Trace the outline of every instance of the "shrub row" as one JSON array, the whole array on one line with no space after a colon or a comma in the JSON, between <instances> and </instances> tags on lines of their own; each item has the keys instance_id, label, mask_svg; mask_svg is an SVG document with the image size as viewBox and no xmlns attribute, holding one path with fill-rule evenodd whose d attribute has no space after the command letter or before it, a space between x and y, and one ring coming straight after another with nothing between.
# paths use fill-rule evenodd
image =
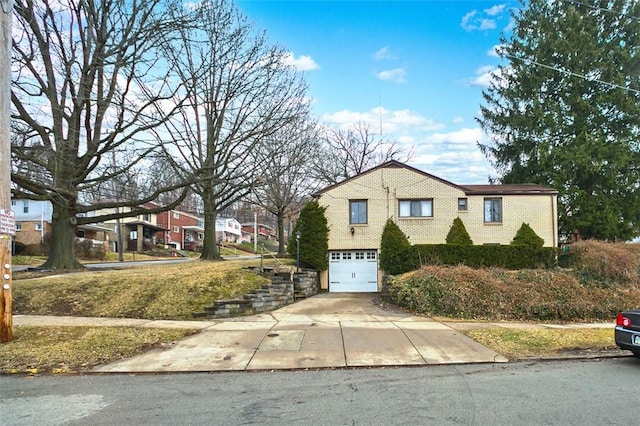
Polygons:
<instances>
[{"instance_id":1,"label":"shrub row","mask_svg":"<svg viewBox=\"0 0 640 426\"><path fill-rule=\"evenodd\" d=\"M469 319L557 321L577 321L610 320L620 311L640 304L640 287L620 286L608 289L597 285L584 285L572 272L532 270L510 271L502 269L474 269L464 266L427 266L415 271L390 279L387 289L383 296L388 301L408 308L420 314Z\"/></svg>"},{"instance_id":2,"label":"shrub row","mask_svg":"<svg viewBox=\"0 0 640 426\"><path fill-rule=\"evenodd\" d=\"M401 256L397 256L398 261L384 272L395 275L417 269L425 265L464 265L472 267L496 267L508 269L516 269L546 267L552 267L556 261L557 249L548 247L536 247L529 245L469 245L439 244L437 245L415 245L405 250Z\"/></svg>"}]
</instances>

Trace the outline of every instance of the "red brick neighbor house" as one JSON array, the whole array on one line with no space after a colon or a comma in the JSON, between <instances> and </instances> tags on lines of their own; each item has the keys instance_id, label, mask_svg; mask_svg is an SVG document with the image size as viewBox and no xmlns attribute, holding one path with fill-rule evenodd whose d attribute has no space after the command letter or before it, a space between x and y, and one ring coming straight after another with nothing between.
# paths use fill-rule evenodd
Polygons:
<instances>
[{"instance_id":1,"label":"red brick neighbor house","mask_svg":"<svg viewBox=\"0 0 640 426\"><path fill-rule=\"evenodd\" d=\"M159 235L159 242L179 250L186 250L201 251L204 239L204 219L193 214L177 210L172 210L163 212L157 214L157 224L167 230L166 237Z\"/></svg>"}]
</instances>

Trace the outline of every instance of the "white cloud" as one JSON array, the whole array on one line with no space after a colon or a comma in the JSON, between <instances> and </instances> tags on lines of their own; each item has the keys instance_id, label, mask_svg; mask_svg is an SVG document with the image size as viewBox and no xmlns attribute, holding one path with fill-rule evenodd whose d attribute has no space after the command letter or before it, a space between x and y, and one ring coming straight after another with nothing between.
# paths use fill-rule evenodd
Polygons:
<instances>
[{"instance_id":1,"label":"white cloud","mask_svg":"<svg viewBox=\"0 0 640 426\"><path fill-rule=\"evenodd\" d=\"M376 61L385 60L389 60L396 59L396 58L391 52L389 48L390 47L383 47L374 53L374 58Z\"/></svg>"},{"instance_id":2,"label":"white cloud","mask_svg":"<svg viewBox=\"0 0 640 426\"><path fill-rule=\"evenodd\" d=\"M482 30L495 29L497 26L495 20L489 19L482 19L480 25L479 29Z\"/></svg>"},{"instance_id":3,"label":"white cloud","mask_svg":"<svg viewBox=\"0 0 640 426\"><path fill-rule=\"evenodd\" d=\"M444 125L408 109L392 110L379 107L363 112L347 110L338 111L332 114L325 114L322 118L325 123L347 129L359 122L369 124L376 133L381 128L384 137L395 142L408 151L413 150L414 156L407 162L412 166L457 184L487 183L487 176L496 174L478 148L477 143L486 143L488 139L479 127L462 128L447 132Z\"/></svg>"},{"instance_id":4,"label":"white cloud","mask_svg":"<svg viewBox=\"0 0 640 426\"><path fill-rule=\"evenodd\" d=\"M491 49L487 51L487 55L491 57L500 57L499 51L500 52L504 47L504 45L500 44L496 44L498 45L494 45Z\"/></svg>"},{"instance_id":5,"label":"white cloud","mask_svg":"<svg viewBox=\"0 0 640 426\"><path fill-rule=\"evenodd\" d=\"M377 75L377 79L385 81L389 81L397 83L406 83L406 77L405 79L406 71L402 68L395 68L395 69L380 71Z\"/></svg>"},{"instance_id":6,"label":"white cloud","mask_svg":"<svg viewBox=\"0 0 640 426\"><path fill-rule=\"evenodd\" d=\"M491 81L494 74L499 74L499 69L494 66L484 66L475 71L477 75L468 82L469 86L480 87L486 88L490 86Z\"/></svg>"},{"instance_id":7,"label":"white cloud","mask_svg":"<svg viewBox=\"0 0 640 426\"><path fill-rule=\"evenodd\" d=\"M368 124L377 129L382 122L383 133L390 133L397 137L412 137L413 133L418 133L439 130L443 128L443 124L427 118L407 109L399 110L389 110L382 107L378 107L366 112L361 112L346 110L339 111L332 114L325 114L322 118L323 121L344 128L348 128L359 122L363 122Z\"/></svg>"},{"instance_id":8,"label":"white cloud","mask_svg":"<svg viewBox=\"0 0 640 426\"><path fill-rule=\"evenodd\" d=\"M505 9L505 4L500 4L487 9L484 9L482 13L475 9L464 15L461 21L461 27L467 31L482 30L489 30L497 28L497 23L495 18L500 18Z\"/></svg>"},{"instance_id":9,"label":"white cloud","mask_svg":"<svg viewBox=\"0 0 640 426\"><path fill-rule=\"evenodd\" d=\"M490 16L495 16L501 14L504 10L506 6L505 4L499 4L501 5L496 5L490 8L484 10L485 13Z\"/></svg>"},{"instance_id":10,"label":"white cloud","mask_svg":"<svg viewBox=\"0 0 640 426\"><path fill-rule=\"evenodd\" d=\"M486 183L489 175L495 176L496 174L478 147L477 143L486 143L488 139L479 127L474 128L465 128L445 133L441 132L428 135L419 143L415 147L415 154L410 163L416 167L455 183L462 184Z\"/></svg>"},{"instance_id":11,"label":"white cloud","mask_svg":"<svg viewBox=\"0 0 640 426\"><path fill-rule=\"evenodd\" d=\"M462 117L457 116L459 117L454 117L452 121L453 124L461 124L465 122L465 119Z\"/></svg>"},{"instance_id":12,"label":"white cloud","mask_svg":"<svg viewBox=\"0 0 640 426\"><path fill-rule=\"evenodd\" d=\"M308 71L318 69L319 65L313 60L311 56L306 55L302 55L297 58L296 59L293 53L289 52L285 56L284 60L285 64L289 65L295 68L299 71Z\"/></svg>"},{"instance_id":13,"label":"white cloud","mask_svg":"<svg viewBox=\"0 0 640 426\"><path fill-rule=\"evenodd\" d=\"M476 28L471 26L471 22L473 19L477 14L477 10L471 10L473 11L469 12L462 18L461 25L465 30L469 31Z\"/></svg>"},{"instance_id":14,"label":"white cloud","mask_svg":"<svg viewBox=\"0 0 640 426\"><path fill-rule=\"evenodd\" d=\"M475 147L476 143L486 138L484 134L480 128L477 127L473 128L464 128L454 131L446 133L434 133L427 138L428 143L442 144L446 144L452 147L457 146L467 147L471 145Z\"/></svg>"}]
</instances>

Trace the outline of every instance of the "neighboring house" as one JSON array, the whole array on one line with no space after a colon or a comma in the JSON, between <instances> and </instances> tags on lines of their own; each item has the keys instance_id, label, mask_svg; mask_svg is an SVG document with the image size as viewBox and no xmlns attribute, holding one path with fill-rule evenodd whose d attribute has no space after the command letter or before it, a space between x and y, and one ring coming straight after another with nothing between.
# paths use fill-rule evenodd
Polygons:
<instances>
[{"instance_id":1,"label":"neighboring house","mask_svg":"<svg viewBox=\"0 0 640 426\"><path fill-rule=\"evenodd\" d=\"M51 201L20 199L13 199L11 202L13 210L15 214L16 230L16 235L15 240L24 244L29 248L31 252L40 252L40 246L50 234L52 229L52 206ZM76 235L80 241L85 240L91 240L94 246L101 245L107 251L109 247L109 241L114 238L113 230L103 224L97 223L95 224L78 225L76 228Z\"/></svg>"},{"instance_id":2,"label":"neighboring house","mask_svg":"<svg viewBox=\"0 0 640 426\"><path fill-rule=\"evenodd\" d=\"M557 218L557 190L534 185L458 185L396 161L390 161L342 182L323 189L315 194L320 205L325 207L329 230L328 243L329 270L321 274L321 287L332 292L376 292L379 288L378 258L382 232L388 218L392 218L409 238L410 244L444 244L455 217L461 218L474 244L509 244L522 224L527 222L544 241L545 246L556 247L558 243Z\"/></svg>"},{"instance_id":3,"label":"neighboring house","mask_svg":"<svg viewBox=\"0 0 640 426\"><path fill-rule=\"evenodd\" d=\"M257 228L258 239L278 240L275 229L267 225L253 222L247 223L241 223L243 240L246 241L253 242L255 237L256 229Z\"/></svg>"},{"instance_id":4,"label":"neighboring house","mask_svg":"<svg viewBox=\"0 0 640 426\"><path fill-rule=\"evenodd\" d=\"M204 219L198 216L178 210L172 210L163 212L157 214L157 224L166 229L166 237L158 234L159 242L175 248L178 250L183 250L201 251L204 239Z\"/></svg>"},{"instance_id":5,"label":"neighboring house","mask_svg":"<svg viewBox=\"0 0 640 426\"><path fill-rule=\"evenodd\" d=\"M242 239L242 225L234 218L220 218L220 217L216 219L216 240L224 242L239 243Z\"/></svg>"},{"instance_id":6,"label":"neighboring house","mask_svg":"<svg viewBox=\"0 0 640 426\"><path fill-rule=\"evenodd\" d=\"M15 220L16 232L15 241L23 244L28 247L30 252L36 253L40 253L40 246L45 240L45 236L50 234L52 221L52 204L48 201L21 199L11 199L11 207L15 215Z\"/></svg>"},{"instance_id":7,"label":"neighboring house","mask_svg":"<svg viewBox=\"0 0 640 426\"><path fill-rule=\"evenodd\" d=\"M164 235L169 230L157 224L157 214L153 213L143 213L135 216L122 218L119 221L123 236L123 243L126 251L140 252L154 249L162 238L158 238L158 235ZM115 209L104 209L95 212L95 215L111 214L115 212L122 213L131 212L132 207L120 207ZM115 231L116 230L118 221L114 219L104 223ZM145 207L150 208L156 207L150 203ZM117 242L117 238L114 250L118 252Z\"/></svg>"}]
</instances>

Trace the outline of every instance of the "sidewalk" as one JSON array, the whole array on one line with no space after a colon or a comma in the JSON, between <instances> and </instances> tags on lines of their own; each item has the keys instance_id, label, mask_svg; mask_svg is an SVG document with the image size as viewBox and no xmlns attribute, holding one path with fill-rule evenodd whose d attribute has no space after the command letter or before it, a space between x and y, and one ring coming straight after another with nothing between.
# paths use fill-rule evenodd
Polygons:
<instances>
[{"instance_id":1,"label":"sidewalk","mask_svg":"<svg viewBox=\"0 0 640 426\"><path fill-rule=\"evenodd\" d=\"M245 317L206 321L157 321L134 319L29 316L14 315L14 325L103 326L120 326L199 329L199 333L181 340L168 349L156 349L132 358L97 367L92 371L115 373L260 370L388 366L414 366L434 364L475 363L505 363L507 359L467 337L459 331L483 327L527 328L612 327L612 324L579 324L563 326L549 324L440 322L398 311L382 309L373 302L375 295L369 294L323 293L269 313Z\"/></svg>"}]
</instances>

